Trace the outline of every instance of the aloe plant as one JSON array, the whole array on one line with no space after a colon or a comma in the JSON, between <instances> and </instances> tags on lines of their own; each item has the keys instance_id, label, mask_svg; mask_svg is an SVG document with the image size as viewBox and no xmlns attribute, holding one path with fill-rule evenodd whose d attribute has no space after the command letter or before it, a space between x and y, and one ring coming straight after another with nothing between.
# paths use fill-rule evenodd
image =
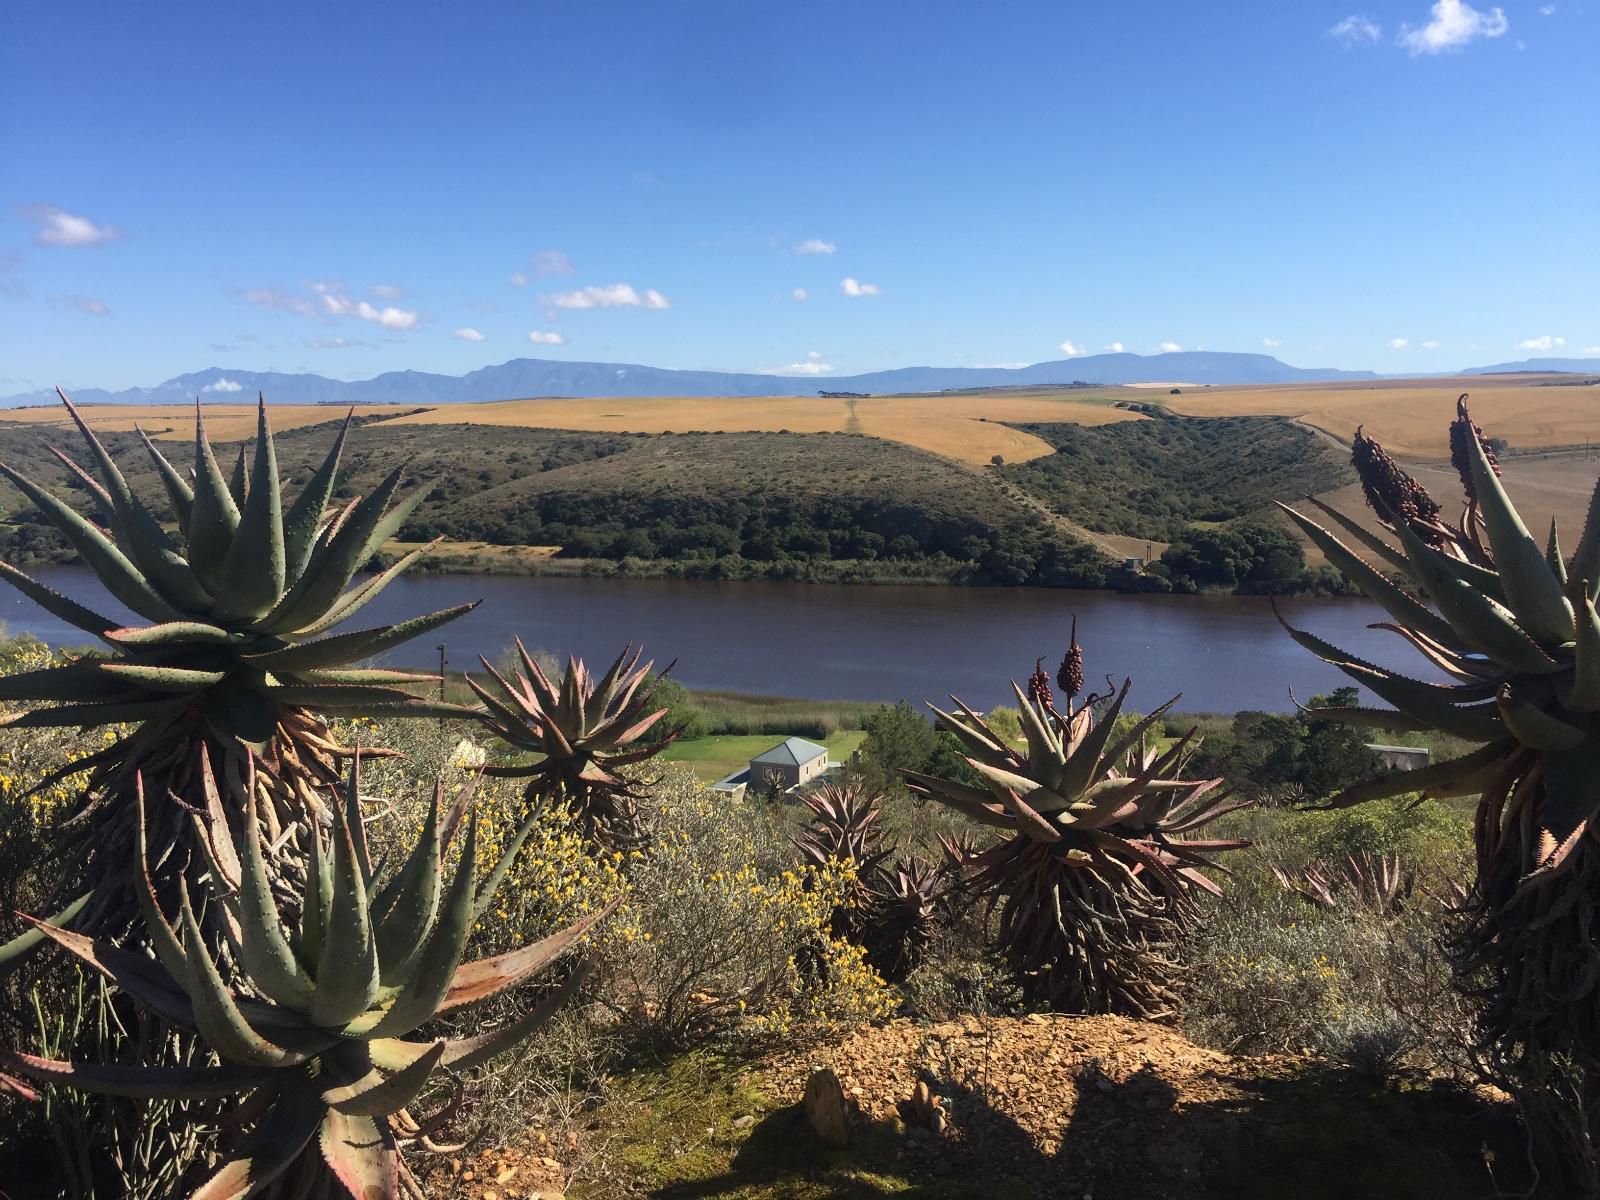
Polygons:
<instances>
[{"instance_id":1,"label":"aloe plant","mask_svg":"<svg viewBox=\"0 0 1600 1200\"><path fill-rule=\"evenodd\" d=\"M1123 1014L1162 1020L1174 1014L1180 972L1171 952L1172 941L1194 914L1192 893L1220 891L1207 874L1217 854L1248 845L1238 840L1193 838L1188 835L1247 802L1230 803L1219 779L1185 780L1183 772L1197 744L1193 729L1165 751L1145 743L1145 736L1176 701L1176 697L1113 739L1115 723L1131 686L1127 681L1114 697L1090 697L1059 711L1042 668L1034 674L1028 692L1013 683L1027 746L1016 748L993 730L979 713L952 696L956 712L930 706L939 726L958 738L983 787L904 770L910 789L953 808L981 826L1000 831L1003 840L983 851L960 850L973 892L999 907L998 947L1021 977L1026 998L1061 1011Z\"/></svg>"},{"instance_id":2,"label":"aloe plant","mask_svg":"<svg viewBox=\"0 0 1600 1200\"><path fill-rule=\"evenodd\" d=\"M1384 527L1381 535L1321 502L1311 502L1344 536L1295 509L1285 510L1332 562L1388 613L1390 629L1444 682L1429 681L1365 661L1308 632L1288 627L1296 641L1370 690L1389 706L1316 709L1317 715L1386 730L1440 730L1478 745L1468 753L1423 769L1365 779L1328 800L1332 808L1413 792L1436 796L1476 795L1476 879L1464 905L1466 921L1453 947L1458 984L1481 1001L1481 1046L1524 1079L1547 1079L1553 1062L1575 1067L1586 1112L1600 1111L1600 956L1593 929L1600 906L1600 853L1595 849L1600 786L1600 488L1573 553L1564 553L1554 520L1543 543L1532 535L1504 489L1496 462L1461 396L1450 432L1451 454L1464 486L1462 517L1455 522L1363 432L1357 436L1355 459L1368 501ZM1600 1135L1600 1123L1587 1116L1581 1139ZM1600 1187L1600 1172L1590 1154L1587 1186Z\"/></svg>"},{"instance_id":3,"label":"aloe plant","mask_svg":"<svg viewBox=\"0 0 1600 1200\"><path fill-rule=\"evenodd\" d=\"M627 647L600 680L593 679L581 659L570 658L558 684L550 680L518 638L515 646L523 668L509 680L485 658L480 658L493 686L485 686L469 676L467 682L483 704L481 715L488 728L514 749L542 757L529 763L487 767L492 776L526 779L525 794L530 806L557 800L570 805L585 835L610 849L638 845L637 787L619 768L650 759L676 740L682 730L658 730L669 709L649 709L655 684L648 681L652 663L639 664L643 651Z\"/></svg>"},{"instance_id":4,"label":"aloe plant","mask_svg":"<svg viewBox=\"0 0 1600 1200\"><path fill-rule=\"evenodd\" d=\"M200 930L199 903L180 879L177 915L164 912L152 887L143 787L137 789L138 834L136 887L156 959L41 922L39 932L173 1025L194 1031L219 1059L218 1065L194 1067L117 1066L49 1059L0 1048L0 1072L113 1096L221 1101L226 1106L219 1123L240 1135L218 1170L193 1193L193 1200L235 1200L254 1195L347 1195L357 1200L421 1194L401 1152L410 1143L429 1144L458 1101L422 1119L411 1111L433 1088L509 1049L535 1031L582 983L582 966L521 1018L463 1039L415 1039L417 1030L439 1016L527 981L575 946L606 909L536 943L485 960L462 962L472 920L488 905L535 818L523 825L482 887L477 884L476 818L468 815L470 787L447 806L439 788L417 843L389 878L375 876L362 832L357 755L343 803L333 805L331 837L318 830L307 840L297 921L285 921L269 880L268 859L276 852L264 836L254 790L248 790L241 837L221 857L237 866L235 879L218 878L209 901L224 913L240 978L230 987ZM464 820L466 832L453 876L445 879L444 856Z\"/></svg>"},{"instance_id":5,"label":"aloe plant","mask_svg":"<svg viewBox=\"0 0 1600 1200\"><path fill-rule=\"evenodd\" d=\"M130 924L135 906L126 883L127 849L132 840L132 780L140 773L151 791L156 840L176 850L164 860L175 870L204 870L207 843L221 835L218 819L225 807L235 810L245 755L260 754L269 828L297 824L322 810L321 793L337 780L344 749L333 741L320 715L427 714L441 711L407 690L436 676L360 667L363 660L446 623L474 606L461 605L393 624L330 635L422 554L418 549L353 588L352 579L425 497L427 484L399 498L402 472L396 469L367 497L331 507L349 416L325 458L289 505L284 504L266 405L258 403L257 433L248 472L243 449L231 482L223 479L197 402L192 479L184 477L141 430L142 444L172 506L171 528L156 516L64 393L60 394L95 466L93 475L57 450L97 507L104 528L1 461L0 471L53 524L112 595L149 624L125 627L0 561L0 576L39 605L102 643L103 652L62 665L0 678L0 700L31 705L4 717L6 726L134 726L100 752L68 764L47 781L88 770L85 798L67 826L76 833L62 857L84 869L94 897L77 926L119 932ZM201 766L208 759L220 771L221 783Z\"/></svg>"}]
</instances>

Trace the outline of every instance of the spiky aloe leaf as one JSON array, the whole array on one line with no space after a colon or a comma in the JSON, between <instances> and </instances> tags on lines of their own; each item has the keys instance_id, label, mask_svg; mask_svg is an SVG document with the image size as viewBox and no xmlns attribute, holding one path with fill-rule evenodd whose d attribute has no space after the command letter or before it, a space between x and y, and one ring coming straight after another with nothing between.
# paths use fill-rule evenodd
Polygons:
<instances>
[{"instance_id":1,"label":"spiky aloe leaf","mask_svg":"<svg viewBox=\"0 0 1600 1200\"><path fill-rule=\"evenodd\" d=\"M269 634L298 631L328 611L355 573L372 556L367 547L368 539L381 523L386 509L398 488L404 470L404 466L394 469L369 495L360 500L332 540L312 555L305 571L273 609L257 622L257 628Z\"/></svg>"},{"instance_id":2,"label":"spiky aloe leaf","mask_svg":"<svg viewBox=\"0 0 1600 1200\"><path fill-rule=\"evenodd\" d=\"M247 661L273 672L293 672L330 667L370 658L394 646L426 633L476 608L482 601L474 601L387 626L355 631L291 645L247 656Z\"/></svg>"},{"instance_id":3,"label":"spiky aloe leaf","mask_svg":"<svg viewBox=\"0 0 1600 1200\"><path fill-rule=\"evenodd\" d=\"M332 871L333 888L327 916L324 943L316 972L316 985L309 1014L315 1025L333 1029L351 1021L366 1010L379 989L379 962L368 910L367 896L344 807L335 804Z\"/></svg>"},{"instance_id":4,"label":"spiky aloe leaf","mask_svg":"<svg viewBox=\"0 0 1600 1200\"><path fill-rule=\"evenodd\" d=\"M1589 597L1587 580L1581 580L1582 594L1578 595L1579 610L1576 620L1573 681L1568 701L1569 708L1583 712L1600 711L1600 614Z\"/></svg>"},{"instance_id":5,"label":"spiky aloe leaf","mask_svg":"<svg viewBox=\"0 0 1600 1200\"><path fill-rule=\"evenodd\" d=\"M243 639L240 635L209 623L187 620L162 623L150 626L115 628L106 633L106 639L121 647L210 645L221 646L236 644Z\"/></svg>"},{"instance_id":6,"label":"spiky aloe leaf","mask_svg":"<svg viewBox=\"0 0 1600 1200\"><path fill-rule=\"evenodd\" d=\"M398 1161L394 1139L387 1122L380 1122L369 1116L351 1115L336 1109L324 1111L319 1136L319 1142L323 1157L332 1173L351 1197L379 1199L396 1196Z\"/></svg>"},{"instance_id":7,"label":"spiky aloe leaf","mask_svg":"<svg viewBox=\"0 0 1600 1200\"><path fill-rule=\"evenodd\" d=\"M19 1072L41 1082L57 1084L99 1094L144 1099L192 1100L233 1097L254 1088L269 1078L270 1073L264 1069L234 1066L182 1067L163 1067L54 1060L0 1047L0 1066Z\"/></svg>"},{"instance_id":8,"label":"spiky aloe leaf","mask_svg":"<svg viewBox=\"0 0 1600 1200\"><path fill-rule=\"evenodd\" d=\"M80 629L102 638L111 630L116 628L116 623L36 581L8 563L0 561L0 577L53 615Z\"/></svg>"},{"instance_id":9,"label":"spiky aloe leaf","mask_svg":"<svg viewBox=\"0 0 1600 1200\"><path fill-rule=\"evenodd\" d=\"M241 883L238 899L239 921L242 933L239 955L247 974L262 993L278 1003L303 1008L312 995L313 983L308 973L298 963L280 922L277 907L272 895L262 848L256 789L251 787L246 798L241 863Z\"/></svg>"},{"instance_id":10,"label":"spiky aloe leaf","mask_svg":"<svg viewBox=\"0 0 1600 1200\"><path fill-rule=\"evenodd\" d=\"M1068 795L1079 791L1088 785L1100 768L1106 746L1131 688L1131 679L1125 679L1124 683L1109 707L1097 716L1095 722L1065 766L1061 790Z\"/></svg>"},{"instance_id":11,"label":"spiky aloe leaf","mask_svg":"<svg viewBox=\"0 0 1600 1200\"><path fill-rule=\"evenodd\" d=\"M497 863L478 890L474 903L473 921L477 921L489 907L526 840L544 815L537 806L521 824L506 844Z\"/></svg>"},{"instance_id":12,"label":"spiky aloe leaf","mask_svg":"<svg viewBox=\"0 0 1600 1200\"><path fill-rule=\"evenodd\" d=\"M1458 794L1453 789L1472 788L1494 771L1503 761L1507 753L1515 748L1515 741L1505 739L1485 746L1460 757L1409 771L1395 771L1356 783L1322 804L1310 806L1319 809L1339 809L1376 799L1384 799L1413 792L1425 795Z\"/></svg>"},{"instance_id":13,"label":"spiky aloe leaf","mask_svg":"<svg viewBox=\"0 0 1600 1200\"><path fill-rule=\"evenodd\" d=\"M276 454L263 399L258 404L258 425L250 489L232 544L223 563L217 599L220 610L236 618L257 618L268 612L282 596L286 578L286 556Z\"/></svg>"},{"instance_id":14,"label":"spiky aloe leaf","mask_svg":"<svg viewBox=\"0 0 1600 1200\"><path fill-rule=\"evenodd\" d=\"M449 1011L495 995L515 985L549 965L576 946L595 924L615 910L621 900L613 900L603 908L540 941L500 955L461 965L455 970L448 990L439 1007L440 1012Z\"/></svg>"},{"instance_id":15,"label":"spiky aloe leaf","mask_svg":"<svg viewBox=\"0 0 1600 1200\"><path fill-rule=\"evenodd\" d=\"M1559 844L1564 844L1579 828L1593 822L1600 809L1600 773L1594 770L1594 747L1590 744L1571 749L1548 752L1542 758L1545 784L1543 800L1538 811L1538 824Z\"/></svg>"},{"instance_id":16,"label":"spiky aloe leaf","mask_svg":"<svg viewBox=\"0 0 1600 1200\"><path fill-rule=\"evenodd\" d=\"M251 1027L244 1017L211 957L189 899L187 887L180 876L179 891L185 956L189 974L186 984L194 1007L195 1022L206 1041L223 1058L249 1065L280 1067L302 1061L307 1057L273 1044Z\"/></svg>"},{"instance_id":17,"label":"spiky aloe leaf","mask_svg":"<svg viewBox=\"0 0 1600 1200\"><path fill-rule=\"evenodd\" d=\"M442 540L442 536L400 557L385 569L343 595L318 619L296 630L301 637L315 637L348 620L380 594L392 581L426 555Z\"/></svg>"},{"instance_id":18,"label":"spiky aloe leaf","mask_svg":"<svg viewBox=\"0 0 1600 1200\"><path fill-rule=\"evenodd\" d=\"M121 679L104 669L109 663L96 660L82 660L62 666L0 676L0 699L12 701L98 701L127 700L140 696L141 690L136 681Z\"/></svg>"},{"instance_id":19,"label":"spiky aloe leaf","mask_svg":"<svg viewBox=\"0 0 1600 1200\"><path fill-rule=\"evenodd\" d=\"M557 1010L567 1003L579 990L592 971L592 964L586 963L580 965L563 984L520 1018L505 1027L467 1039L452 1040L447 1044L444 1063L458 1071L468 1071L487 1062L524 1040L546 1024Z\"/></svg>"},{"instance_id":20,"label":"spiky aloe leaf","mask_svg":"<svg viewBox=\"0 0 1600 1200\"><path fill-rule=\"evenodd\" d=\"M297 581L303 574L315 543L317 533L332 495L345 442L354 415L351 407L327 456L299 494L283 520L283 535L287 578Z\"/></svg>"},{"instance_id":21,"label":"spiky aloe leaf","mask_svg":"<svg viewBox=\"0 0 1600 1200\"><path fill-rule=\"evenodd\" d=\"M1537 640L1559 644L1572 638L1573 618L1571 607L1538 542L1531 536L1503 488L1498 474L1490 467L1479 439L1472 437L1465 440L1479 506L1509 605L1519 623Z\"/></svg>"},{"instance_id":22,"label":"spiky aloe leaf","mask_svg":"<svg viewBox=\"0 0 1600 1200\"><path fill-rule=\"evenodd\" d=\"M1518 696L1512 688L1502 688L1498 698L1499 710L1505 725L1521 744L1536 750L1551 751L1573 751L1590 739L1589 732L1542 710L1536 705Z\"/></svg>"},{"instance_id":23,"label":"spiky aloe leaf","mask_svg":"<svg viewBox=\"0 0 1600 1200\"><path fill-rule=\"evenodd\" d=\"M160 906L150 874L147 821L142 774L136 777L135 805L137 861L136 865L135 896L145 922L146 931L159 960L171 975L176 984L187 992L192 986L189 963L178 936Z\"/></svg>"},{"instance_id":24,"label":"spiky aloe leaf","mask_svg":"<svg viewBox=\"0 0 1600 1200\"><path fill-rule=\"evenodd\" d=\"M469 823L466 842L440 916L416 965L389 1009L366 1033L373 1038L397 1036L410 1032L435 1014L449 989L463 952L473 910L476 851L476 818Z\"/></svg>"},{"instance_id":25,"label":"spiky aloe leaf","mask_svg":"<svg viewBox=\"0 0 1600 1200\"><path fill-rule=\"evenodd\" d=\"M193 489L188 481L184 479L155 445L143 428L136 424L135 429L154 465L166 491L181 528L187 529L190 522L194 497Z\"/></svg>"},{"instance_id":26,"label":"spiky aloe leaf","mask_svg":"<svg viewBox=\"0 0 1600 1200\"><path fill-rule=\"evenodd\" d=\"M143 954L122 950L71 931L24 917L47 938L173 1025L182 1028L193 1028L195 1023L192 1004L179 983L162 966Z\"/></svg>"},{"instance_id":27,"label":"spiky aloe leaf","mask_svg":"<svg viewBox=\"0 0 1600 1200\"><path fill-rule=\"evenodd\" d=\"M186 533L190 563L201 582L208 590L221 587L223 566L240 523L239 510L218 466L205 431L201 406L196 400L195 468L194 497Z\"/></svg>"},{"instance_id":28,"label":"spiky aloe leaf","mask_svg":"<svg viewBox=\"0 0 1600 1200\"><path fill-rule=\"evenodd\" d=\"M307 1080L294 1080L286 1089L245 1142L214 1175L192 1194L189 1200L247 1200L263 1191L289 1168L317 1133L325 1110L318 1102L314 1086Z\"/></svg>"},{"instance_id":29,"label":"spiky aloe leaf","mask_svg":"<svg viewBox=\"0 0 1600 1200\"><path fill-rule=\"evenodd\" d=\"M404 980L424 947L435 918L440 887L440 865L439 793L436 789L421 835L398 874L374 901L373 909L382 985L393 986Z\"/></svg>"},{"instance_id":30,"label":"spiky aloe leaf","mask_svg":"<svg viewBox=\"0 0 1600 1200\"><path fill-rule=\"evenodd\" d=\"M112 679L140 688L148 692L182 694L190 694L221 682L228 672L222 670L208 670L161 666L153 666L136 663L109 661L98 664L100 670Z\"/></svg>"},{"instance_id":31,"label":"spiky aloe leaf","mask_svg":"<svg viewBox=\"0 0 1600 1200\"><path fill-rule=\"evenodd\" d=\"M33 928L4 943L0 943L0 974L19 961L45 940L45 935L39 928ZM44 920L44 924L59 927L67 925L82 910L92 897L92 893L85 893L56 913Z\"/></svg>"},{"instance_id":32,"label":"spiky aloe leaf","mask_svg":"<svg viewBox=\"0 0 1600 1200\"><path fill-rule=\"evenodd\" d=\"M414 1061L387 1077L369 1075L357 1084L323 1092L322 1099L325 1104L346 1115L377 1117L394 1113L405 1107L425 1086L446 1052L447 1042L437 1041Z\"/></svg>"},{"instance_id":33,"label":"spiky aloe leaf","mask_svg":"<svg viewBox=\"0 0 1600 1200\"><path fill-rule=\"evenodd\" d=\"M129 608L154 621L180 620L182 614L155 591L144 576L106 535L59 499L1 462L0 470L47 518L56 529L65 537L114 597Z\"/></svg>"},{"instance_id":34,"label":"spiky aloe leaf","mask_svg":"<svg viewBox=\"0 0 1600 1200\"><path fill-rule=\"evenodd\" d=\"M314 969L320 960L324 944L328 910L332 899L332 880L320 834L314 826L309 833L306 861L306 888L303 896L298 954L303 964Z\"/></svg>"},{"instance_id":35,"label":"spiky aloe leaf","mask_svg":"<svg viewBox=\"0 0 1600 1200\"><path fill-rule=\"evenodd\" d=\"M155 719L178 711L186 702L186 697L173 699L148 699L98 704L61 704L54 707L34 709L21 714L0 718L0 727L13 729L99 726L124 722L140 722Z\"/></svg>"}]
</instances>

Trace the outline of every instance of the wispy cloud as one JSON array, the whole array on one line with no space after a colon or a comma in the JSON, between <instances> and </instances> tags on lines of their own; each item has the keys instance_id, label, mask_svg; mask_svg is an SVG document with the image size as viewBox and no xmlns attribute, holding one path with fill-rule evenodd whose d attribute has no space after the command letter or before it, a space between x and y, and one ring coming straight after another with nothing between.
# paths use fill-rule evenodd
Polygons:
<instances>
[{"instance_id":1,"label":"wispy cloud","mask_svg":"<svg viewBox=\"0 0 1600 1200\"><path fill-rule=\"evenodd\" d=\"M1391 349L1397 350L1406 349L1409 345L1409 339L1404 337L1393 337L1389 343Z\"/></svg>"},{"instance_id":2,"label":"wispy cloud","mask_svg":"<svg viewBox=\"0 0 1600 1200\"><path fill-rule=\"evenodd\" d=\"M405 288L391 284L375 284L368 288L370 293L380 299L389 300L396 300L406 296Z\"/></svg>"},{"instance_id":3,"label":"wispy cloud","mask_svg":"<svg viewBox=\"0 0 1600 1200\"><path fill-rule=\"evenodd\" d=\"M1564 337L1546 334L1541 336L1523 340L1518 345L1518 349L1546 352L1564 347L1566 342Z\"/></svg>"},{"instance_id":4,"label":"wispy cloud","mask_svg":"<svg viewBox=\"0 0 1600 1200\"><path fill-rule=\"evenodd\" d=\"M635 307L653 310L664 310L670 308L670 302L661 292L653 290L639 291L626 282L602 286L591 286L568 292L551 294L543 298L548 304L561 309L586 309Z\"/></svg>"},{"instance_id":5,"label":"wispy cloud","mask_svg":"<svg viewBox=\"0 0 1600 1200\"><path fill-rule=\"evenodd\" d=\"M485 335L475 328L469 327L462 327L456 329L453 336L458 339L474 342L481 342L486 340Z\"/></svg>"},{"instance_id":6,"label":"wispy cloud","mask_svg":"<svg viewBox=\"0 0 1600 1200\"><path fill-rule=\"evenodd\" d=\"M49 205L36 204L24 206L21 210L24 216L35 223L37 228L33 239L36 245L58 247L76 247L97 245L121 237L121 231L110 225L100 225L86 217Z\"/></svg>"},{"instance_id":7,"label":"wispy cloud","mask_svg":"<svg viewBox=\"0 0 1600 1200\"><path fill-rule=\"evenodd\" d=\"M1123 343L1119 341L1115 341L1105 345L1103 348L1104 351L1114 353L1121 353L1125 352L1125 347Z\"/></svg>"},{"instance_id":8,"label":"wispy cloud","mask_svg":"<svg viewBox=\"0 0 1600 1200\"><path fill-rule=\"evenodd\" d=\"M841 291L848 297L876 296L881 292L878 285L859 281L852 277L846 277L841 282Z\"/></svg>"},{"instance_id":9,"label":"wispy cloud","mask_svg":"<svg viewBox=\"0 0 1600 1200\"><path fill-rule=\"evenodd\" d=\"M524 272L519 270L512 273L508 280L512 286L519 288L523 288L527 286L530 281L529 276Z\"/></svg>"},{"instance_id":10,"label":"wispy cloud","mask_svg":"<svg viewBox=\"0 0 1600 1200\"><path fill-rule=\"evenodd\" d=\"M360 347L370 347L372 343L359 339L352 339L340 336L312 339L307 344L313 349L336 350Z\"/></svg>"},{"instance_id":11,"label":"wispy cloud","mask_svg":"<svg viewBox=\"0 0 1600 1200\"><path fill-rule=\"evenodd\" d=\"M1274 349L1280 347L1282 343L1281 339L1268 337L1262 337L1262 343L1264 347Z\"/></svg>"},{"instance_id":12,"label":"wispy cloud","mask_svg":"<svg viewBox=\"0 0 1600 1200\"><path fill-rule=\"evenodd\" d=\"M286 312L311 319L321 319L321 314L315 302L308 297L290 292L279 286L238 289L236 293L240 299L258 308Z\"/></svg>"},{"instance_id":13,"label":"wispy cloud","mask_svg":"<svg viewBox=\"0 0 1600 1200\"><path fill-rule=\"evenodd\" d=\"M1428 339L1421 342L1421 347L1426 350L1435 350L1440 348L1441 342L1436 339Z\"/></svg>"},{"instance_id":14,"label":"wispy cloud","mask_svg":"<svg viewBox=\"0 0 1600 1200\"><path fill-rule=\"evenodd\" d=\"M237 352L239 348L237 345L222 343L209 343L209 349L218 353L230 353Z\"/></svg>"},{"instance_id":15,"label":"wispy cloud","mask_svg":"<svg viewBox=\"0 0 1600 1200\"><path fill-rule=\"evenodd\" d=\"M1174 353L1182 351L1182 345L1169 341L1164 341L1159 344L1158 350L1163 353Z\"/></svg>"},{"instance_id":16,"label":"wispy cloud","mask_svg":"<svg viewBox=\"0 0 1600 1200\"><path fill-rule=\"evenodd\" d=\"M1360 44L1375 44L1382 36L1381 26L1364 14L1353 14L1344 18L1328 30L1328 35L1348 47Z\"/></svg>"},{"instance_id":17,"label":"wispy cloud","mask_svg":"<svg viewBox=\"0 0 1600 1200\"><path fill-rule=\"evenodd\" d=\"M534 259L536 272L541 276L545 276L557 274L571 274L574 270L573 264L564 253L558 250L550 249L538 252Z\"/></svg>"},{"instance_id":18,"label":"wispy cloud","mask_svg":"<svg viewBox=\"0 0 1600 1200\"><path fill-rule=\"evenodd\" d=\"M808 293L806 289L801 287L793 288L792 294L793 299L800 302L805 302L808 298Z\"/></svg>"},{"instance_id":19,"label":"wispy cloud","mask_svg":"<svg viewBox=\"0 0 1600 1200\"><path fill-rule=\"evenodd\" d=\"M567 340L563 335L555 331L534 330L527 333L527 340L532 343L542 345L565 345Z\"/></svg>"},{"instance_id":20,"label":"wispy cloud","mask_svg":"<svg viewBox=\"0 0 1600 1200\"><path fill-rule=\"evenodd\" d=\"M1502 8L1494 7L1483 13L1462 0L1437 0L1430 9L1431 20L1420 28L1405 28L1400 36L1400 44L1408 49L1413 56L1430 55L1461 50L1476 38L1496 38L1507 32L1510 24Z\"/></svg>"},{"instance_id":21,"label":"wispy cloud","mask_svg":"<svg viewBox=\"0 0 1600 1200\"><path fill-rule=\"evenodd\" d=\"M110 309L102 300L78 294L57 293L50 297L51 302L59 306L74 308L86 314L96 316L110 316Z\"/></svg>"},{"instance_id":22,"label":"wispy cloud","mask_svg":"<svg viewBox=\"0 0 1600 1200\"><path fill-rule=\"evenodd\" d=\"M331 316L353 316L391 330L411 330L419 324L419 314L413 310L402 309L391 305L379 308L364 300L357 301L350 298L341 285L313 281L311 288L321 296L324 309Z\"/></svg>"},{"instance_id":23,"label":"wispy cloud","mask_svg":"<svg viewBox=\"0 0 1600 1200\"><path fill-rule=\"evenodd\" d=\"M1086 348L1078 345L1069 340L1064 340L1058 347L1060 352L1070 357L1075 357L1084 355L1088 353Z\"/></svg>"},{"instance_id":24,"label":"wispy cloud","mask_svg":"<svg viewBox=\"0 0 1600 1200\"><path fill-rule=\"evenodd\" d=\"M224 377L204 386L200 389L202 393L215 393L230 394L239 392L243 390L243 384Z\"/></svg>"},{"instance_id":25,"label":"wispy cloud","mask_svg":"<svg viewBox=\"0 0 1600 1200\"><path fill-rule=\"evenodd\" d=\"M1547 17L1553 15L1556 11L1556 5L1552 3L1547 3L1540 6L1539 10L1540 14Z\"/></svg>"},{"instance_id":26,"label":"wispy cloud","mask_svg":"<svg viewBox=\"0 0 1600 1200\"><path fill-rule=\"evenodd\" d=\"M837 248L836 244L822 239L812 238L803 241L794 246L794 253L798 255L831 255L835 253Z\"/></svg>"},{"instance_id":27,"label":"wispy cloud","mask_svg":"<svg viewBox=\"0 0 1600 1200\"><path fill-rule=\"evenodd\" d=\"M810 351L805 361L790 364L786 366L766 369L758 373L781 375L820 375L834 371L834 367L824 361L824 356L819 351Z\"/></svg>"}]
</instances>

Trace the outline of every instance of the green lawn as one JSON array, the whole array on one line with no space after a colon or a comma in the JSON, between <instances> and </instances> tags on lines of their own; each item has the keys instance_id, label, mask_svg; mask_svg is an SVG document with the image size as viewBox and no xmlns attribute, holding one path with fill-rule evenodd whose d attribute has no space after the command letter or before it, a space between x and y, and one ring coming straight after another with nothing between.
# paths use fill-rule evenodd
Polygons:
<instances>
[{"instance_id":1,"label":"green lawn","mask_svg":"<svg viewBox=\"0 0 1600 1200\"><path fill-rule=\"evenodd\" d=\"M720 735L683 740L673 744L659 757L664 760L688 763L701 780L714 782L746 765L750 759L782 741L782 736L771 734L752 735ZM846 761L866 736L862 730L841 731L822 740L831 760Z\"/></svg>"}]
</instances>

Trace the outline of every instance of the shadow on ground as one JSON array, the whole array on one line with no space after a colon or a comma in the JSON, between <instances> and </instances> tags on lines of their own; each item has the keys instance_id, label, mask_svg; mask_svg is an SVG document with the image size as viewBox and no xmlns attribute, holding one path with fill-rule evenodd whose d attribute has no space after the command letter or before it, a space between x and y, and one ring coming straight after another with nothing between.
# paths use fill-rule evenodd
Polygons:
<instances>
[{"instance_id":1,"label":"shadow on ground","mask_svg":"<svg viewBox=\"0 0 1600 1200\"><path fill-rule=\"evenodd\" d=\"M1150 1066L1116 1084L1090 1065L1077 1078L1078 1101L1062 1116L1060 1145L1048 1153L978 1088L945 1086L956 1134L940 1140L894 1121L863 1126L847 1150L831 1150L817 1142L798 1104L772 1112L756 1123L721 1171L666 1183L647 1192L661 1200L778 1200L909 1198L920 1200L1069 1198L1073 1200L1206 1200L1472 1200L1526 1192L1522 1141L1512 1109L1447 1085L1385 1086L1332 1069L1310 1069L1242 1082L1231 1098L1181 1105L1177 1091Z\"/></svg>"}]
</instances>

